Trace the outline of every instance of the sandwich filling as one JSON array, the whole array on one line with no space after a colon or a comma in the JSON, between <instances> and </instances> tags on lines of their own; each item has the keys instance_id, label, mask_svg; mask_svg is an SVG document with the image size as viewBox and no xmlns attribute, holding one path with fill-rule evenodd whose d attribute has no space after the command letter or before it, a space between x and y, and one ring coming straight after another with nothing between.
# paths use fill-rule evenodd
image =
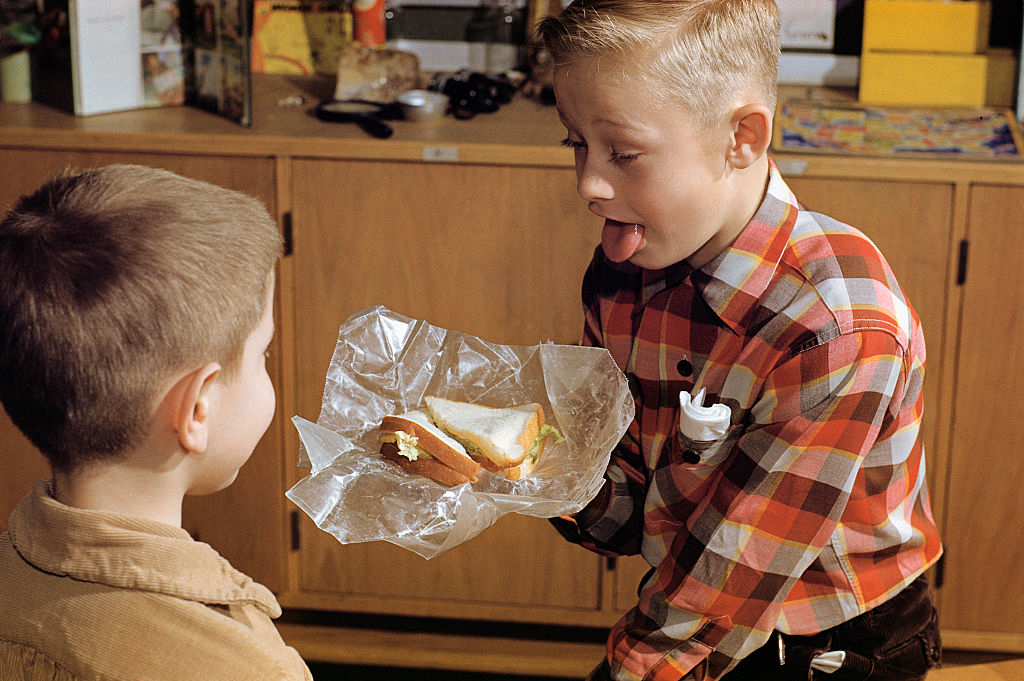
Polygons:
<instances>
[{"instance_id":1,"label":"sandwich filling","mask_svg":"<svg viewBox=\"0 0 1024 681\"><path fill-rule=\"evenodd\" d=\"M415 461L421 459L433 459L434 457L424 449L419 446L417 437L403 431L395 431L391 434L381 437L381 442L394 442L397 446L399 454L411 461Z\"/></svg>"},{"instance_id":2,"label":"sandwich filling","mask_svg":"<svg viewBox=\"0 0 1024 681\"><path fill-rule=\"evenodd\" d=\"M524 451L524 457L533 463L536 463L545 440L550 437L556 438L555 443L560 444L566 441L557 428L549 424L541 426L531 445ZM462 445L471 457L485 457L485 453L473 442L466 438L460 437L447 430L441 429L445 434L454 439ZM512 445L508 448L514 451L519 445Z\"/></svg>"},{"instance_id":3,"label":"sandwich filling","mask_svg":"<svg viewBox=\"0 0 1024 681\"><path fill-rule=\"evenodd\" d=\"M541 427L532 444L525 452L525 458L529 459L531 462L536 463L545 440L550 437L556 438L555 443L560 444L566 440L555 427L546 423Z\"/></svg>"}]
</instances>

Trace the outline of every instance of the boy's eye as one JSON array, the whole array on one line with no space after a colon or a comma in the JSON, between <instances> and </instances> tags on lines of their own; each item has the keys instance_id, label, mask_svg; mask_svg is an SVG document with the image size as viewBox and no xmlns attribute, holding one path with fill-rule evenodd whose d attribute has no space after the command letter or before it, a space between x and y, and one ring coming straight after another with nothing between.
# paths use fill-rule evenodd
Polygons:
<instances>
[{"instance_id":1,"label":"boy's eye","mask_svg":"<svg viewBox=\"0 0 1024 681\"><path fill-rule=\"evenodd\" d=\"M610 155L610 160L615 163L624 164L634 161L640 156L640 152L617 152L613 150Z\"/></svg>"},{"instance_id":2,"label":"boy's eye","mask_svg":"<svg viewBox=\"0 0 1024 681\"><path fill-rule=\"evenodd\" d=\"M561 141L561 145L575 150L578 149L583 149L587 147L586 142L579 140L573 140L569 138L566 138Z\"/></svg>"}]
</instances>

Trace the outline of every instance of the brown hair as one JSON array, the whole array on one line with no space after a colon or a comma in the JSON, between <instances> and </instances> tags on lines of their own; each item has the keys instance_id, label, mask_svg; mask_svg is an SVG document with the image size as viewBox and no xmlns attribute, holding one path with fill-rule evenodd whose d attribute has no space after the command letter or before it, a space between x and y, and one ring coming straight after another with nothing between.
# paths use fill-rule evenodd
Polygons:
<instances>
[{"instance_id":1,"label":"brown hair","mask_svg":"<svg viewBox=\"0 0 1024 681\"><path fill-rule=\"evenodd\" d=\"M765 105L775 108L779 51L779 13L775 0L577 0L558 15L545 18L537 26L536 39L557 68L596 58L610 58L630 77L647 84L659 103L675 102L684 106L705 128L713 125L732 108L737 91L752 87Z\"/></svg>"},{"instance_id":2,"label":"brown hair","mask_svg":"<svg viewBox=\"0 0 1024 681\"><path fill-rule=\"evenodd\" d=\"M66 171L17 203L0 224L0 399L12 420L43 453L55 469L69 471L84 462L118 456L143 438L162 384L179 371L197 368L207 361L221 362L226 379L238 369L244 344L262 316L275 263L281 254L281 236L263 204L253 197L165 171L141 166L118 165L79 172Z\"/></svg>"}]
</instances>

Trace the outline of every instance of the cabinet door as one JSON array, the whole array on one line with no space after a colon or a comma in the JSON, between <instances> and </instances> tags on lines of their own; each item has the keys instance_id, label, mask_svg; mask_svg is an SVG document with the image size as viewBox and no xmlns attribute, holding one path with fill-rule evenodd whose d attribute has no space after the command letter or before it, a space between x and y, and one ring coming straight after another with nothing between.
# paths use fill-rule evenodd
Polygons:
<instances>
[{"instance_id":1,"label":"cabinet door","mask_svg":"<svg viewBox=\"0 0 1024 681\"><path fill-rule=\"evenodd\" d=\"M186 499L183 524L194 536L218 549L236 567L273 589L283 588L285 560L281 415L277 416L252 457L231 487L210 497L190 497ZM131 163L159 167L255 195L264 201L273 215L275 208L274 162L267 158L195 157L158 154L0 149L0 168L8 169L0 186L0 210L7 211L20 196L33 191L54 174L65 168L85 168L117 163ZM5 415L0 413L0 435L4 448L5 466L4 483L0 500L0 524L5 526L8 513L36 479L50 474L42 457L21 435ZM275 385L279 385L279 353L272 353L270 369Z\"/></svg>"},{"instance_id":2,"label":"cabinet door","mask_svg":"<svg viewBox=\"0 0 1024 681\"><path fill-rule=\"evenodd\" d=\"M968 228L969 252L963 293L954 408L954 421L947 508L945 514L945 580L941 591L944 637L966 647L1024 652L1024 572L1020 564L1024 506L1021 484L1024 479L1024 428L1020 427L1024 395L1024 316L1020 315L1024 292L1024 274L1018 260L1024 249L1024 187L978 186L971 190Z\"/></svg>"},{"instance_id":3,"label":"cabinet door","mask_svg":"<svg viewBox=\"0 0 1024 681\"><path fill-rule=\"evenodd\" d=\"M404 162L295 160L293 164L297 406L300 415L314 421L319 414L325 374L335 345L339 324L355 311L378 303L406 315L504 344L533 344L544 341L574 342L581 336L580 281L599 236L599 222L576 195L572 169L451 165ZM294 596L306 606L401 613L544 620L543 607L579 609L582 617L599 606L599 558L566 542L545 521L513 515L505 518L469 542L431 561L383 542L343 546L308 522L302 524L299 588L316 599Z\"/></svg>"},{"instance_id":4,"label":"cabinet door","mask_svg":"<svg viewBox=\"0 0 1024 681\"><path fill-rule=\"evenodd\" d=\"M925 383L926 415L922 428L927 452L937 451L939 427L936 419L927 417L929 406L938 404L939 367L945 343L943 336L947 278L946 271L952 225L951 214L953 186L945 184L797 177L786 180L798 198L808 209L823 213L854 226L867 234L882 251L921 318L925 331L928 354L928 378ZM621 609L636 605L635 588L646 567L642 562L632 558L621 562L617 571L616 606ZM932 490L937 481L929 478Z\"/></svg>"}]
</instances>

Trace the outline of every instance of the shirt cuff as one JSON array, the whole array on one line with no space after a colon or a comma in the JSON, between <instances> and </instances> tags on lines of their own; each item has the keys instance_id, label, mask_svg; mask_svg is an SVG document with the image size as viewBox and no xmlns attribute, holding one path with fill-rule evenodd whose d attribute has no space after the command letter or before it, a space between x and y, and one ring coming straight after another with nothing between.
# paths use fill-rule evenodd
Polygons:
<instances>
[{"instance_id":1,"label":"shirt cuff","mask_svg":"<svg viewBox=\"0 0 1024 681\"><path fill-rule=\"evenodd\" d=\"M732 627L731 617L722 616L706 620L693 636L683 640L674 639L660 630L649 633L641 640L634 638L628 630L621 629L612 635L610 665L611 678L620 681L702 681L707 678L709 657Z\"/></svg>"}]
</instances>

